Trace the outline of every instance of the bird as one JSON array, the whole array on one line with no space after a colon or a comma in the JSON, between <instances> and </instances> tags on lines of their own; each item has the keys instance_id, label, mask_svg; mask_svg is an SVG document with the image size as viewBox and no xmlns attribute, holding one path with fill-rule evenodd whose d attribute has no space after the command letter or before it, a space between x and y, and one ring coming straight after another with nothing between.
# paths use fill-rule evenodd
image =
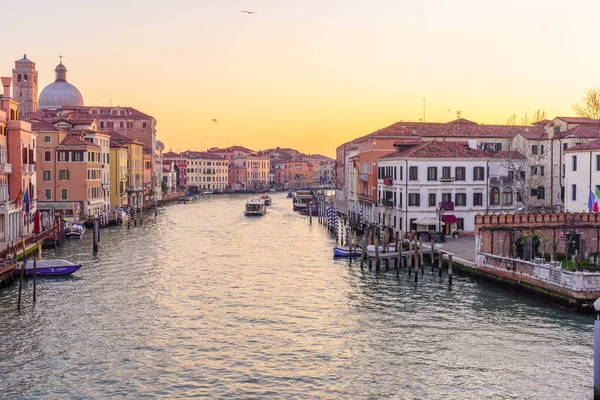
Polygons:
<instances>
[{"instance_id":1,"label":"bird","mask_svg":"<svg viewBox=\"0 0 600 400\"><path fill-rule=\"evenodd\" d=\"M243 11L240 12L242 13L246 13L250 15L251 14L256 14L256 12L243 10Z\"/></svg>"},{"instance_id":2,"label":"bird","mask_svg":"<svg viewBox=\"0 0 600 400\"><path fill-rule=\"evenodd\" d=\"M218 124L218 120L214 118L211 120L216 124Z\"/></svg>"}]
</instances>

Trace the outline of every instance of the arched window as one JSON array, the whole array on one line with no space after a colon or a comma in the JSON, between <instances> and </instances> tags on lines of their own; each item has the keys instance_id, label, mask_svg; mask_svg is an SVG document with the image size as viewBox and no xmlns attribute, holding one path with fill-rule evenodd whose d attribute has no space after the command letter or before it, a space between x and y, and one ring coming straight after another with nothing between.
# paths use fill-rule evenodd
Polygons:
<instances>
[{"instance_id":1,"label":"arched window","mask_svg":"<svg viewBox=\"0 0 600 400\"><path fill-rule=\"evenodd\" d=\"M19 74L17 76L17 82L22 82L22 76L23 75Z\"/></svg>"},{"instance_id":2,"label":"arched window","mask_svg":"<svg viewBox=\"0 0 600 400\"><path fill-rule=\"evenodd\" d=\"M511 189L510 188L506 188L503 190L502 197L502 204L505 205L512 205L513 203L513 193Z\"/></svg>"},{"instance_id":3,"label":"arched window","mask_svg":"<svg viewBox=\"0 0 600 400\"><path fill-rule=\"evenodd\" d=\"M24 82L28 82L28 75L26 74L23 75L23 80Z\"/></svg>"},{"instance_id":4,"label":"arched window","mask_svg":"<svg viewBox=\"0 0 600 400\"><path fill-rule=\"evenodd\" d=\"M490 191L490 205L499 205L500 203L500 190L496 187L492 187Z\"/></svg>"}]
</instances>

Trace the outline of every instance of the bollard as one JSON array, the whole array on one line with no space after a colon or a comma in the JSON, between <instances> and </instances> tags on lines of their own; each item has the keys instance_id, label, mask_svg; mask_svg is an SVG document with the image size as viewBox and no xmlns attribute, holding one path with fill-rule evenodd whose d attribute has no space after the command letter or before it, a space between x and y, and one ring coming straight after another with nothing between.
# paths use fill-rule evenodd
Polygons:
<instances>
[{"instance_id":1,"label":"bollard","mask_svg":"<svg viewBox=\"0 0 600 400\"><path fill-rule=\"evenodd\" d=\"M36 300L36 294L37 268L37 261L35 258L33 261L33 301L35 304Z\"/></svg>"},{"instance_id":2,"label":"bollard","mask_svg":"<svg viewBox=\"0 0 600 400\"><path fill-rule=\"evenodd\" d=\"M24 276L27 263L27 256L24 237L22 240L23 250L23 258L20 273L20 278L18 296L18 304L17 308L19 312L20 310L22 294L22 289ZM16 251L16 247L15 250L15 255L17 254Z\"/></svg>"},{"instance_id":3,"label":"bollard","mask_svg":"<svg viewBox=\"0 0 600 400\"><path fill-rule=\"evenodd\" d=\"M452 273L453 275L452 266L452 255L449 254L448 257L448 267L449 283L450 287L452 284Z\"/></svg>"},{"instance_id":4,"label":"bollard","mask_svg":"<svg viewBox=\"0 0 600 400\"><path fill-rule=\"evenodd\" d=\"M312 202L309 202L308 207L309 220L309 224L312 225Z\"/></svg>"},{"instance_id":5,"label":"bollard","mask_svg":"<svg viewBox=\"0 0 600 400\"><path fill-rule=\"evenodd\" d=\"M157 217L158 213L157 202L156 198L154 204L154 209L155 217Z\"/></svg>"}]
</instances>

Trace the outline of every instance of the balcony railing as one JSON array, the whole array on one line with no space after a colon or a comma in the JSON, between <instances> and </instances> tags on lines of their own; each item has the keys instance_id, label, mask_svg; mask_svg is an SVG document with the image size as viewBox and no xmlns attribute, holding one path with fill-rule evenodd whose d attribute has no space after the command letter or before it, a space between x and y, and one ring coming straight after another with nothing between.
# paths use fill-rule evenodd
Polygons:
<instances>
[{"instance_id":1,"label":"balcony railing","mask_svg":"<svg viewBox=\"0 0 600 400\"><path fill-rule=\"evenodd\" d=\"M11 174L12 172L12 164L0 164L0 173L3 174Z\"/></svg>"},{"instance_id":2,"label":"balcony railing","mask_svg":"<svg viewBox=\"0 0 600 400\"><path fill-rule=\"evenodd\" d=\"M440 177L440 182L454 182L455 180L455 178L453 177L442 177L441 179Z\"/></svg>"},{"instance_id":3,"label":"balcony railing","mask_svg":"<svg viewBox=\"0 0 600 400\"><path fill-rule=\"evenodd\" d=\"M381 201L381 205L385 207L393 207L395 206L393 200L387 199L382 199Z\"/></svg>"},{"instance_id":4,"label":"balcony railing","mask_svg":"<svg viewBox=\"0 0 600 400\"><path fill-rule=\"evenodd\" d=\"M369 181L368 180L368 178L369 174L367 173L361 173L359 177L360 181L365 182Z\"/></svg>"}]
</instances>

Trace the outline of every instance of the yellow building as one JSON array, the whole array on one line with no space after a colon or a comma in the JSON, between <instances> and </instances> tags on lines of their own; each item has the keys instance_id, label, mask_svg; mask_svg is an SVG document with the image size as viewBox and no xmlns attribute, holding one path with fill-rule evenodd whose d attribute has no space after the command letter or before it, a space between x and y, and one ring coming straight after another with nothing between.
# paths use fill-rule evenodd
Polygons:
<instances>
[{"instance_id":1,"label":"yellow building","mask_svg":"<svg viewBox=\"0 0 600 400\"><path fill-rule=\"evenodd\" d=\"M126 146L128 150L127 167L127 180L126 191L128 195L127 204L135 208L143 206L144 182L143 149L143 143L142 143L124 135L114 132L110 132L111 140L116 142L122 146Z\"/></svg>"},{"instance_id":2,"label":"yellow building","mask_svg":"<svg viewBox=\"0 0 600 400\"><path fill-rule=\"evenodd\" d=\"M128 147L117 142L111 139L110 144L110 202L113 208L116 208L128 205L127 186L128 166Z\"/></svg>"}]
</instances>

